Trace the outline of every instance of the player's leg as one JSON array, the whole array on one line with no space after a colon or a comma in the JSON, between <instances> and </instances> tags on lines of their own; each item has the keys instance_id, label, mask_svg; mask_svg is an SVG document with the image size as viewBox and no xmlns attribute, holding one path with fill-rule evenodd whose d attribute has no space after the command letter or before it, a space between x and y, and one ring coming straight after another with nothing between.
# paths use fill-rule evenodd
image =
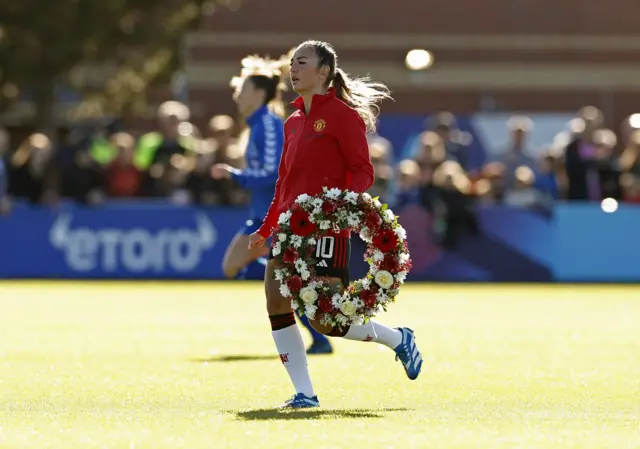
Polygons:
<instances>
[{"instance_id":1,"label":"player's leg","mask_svg":"<svg viewBox=\"0 0 640 449\"><path fill-rule=\"evenodd\" d=\"M312 337L312 342L311 346L307 350L307 354L311 355L322 354L329 354L333 353L333 348L328 338L323 334L314 328L311 323L309 319L306 315L300 314L299 311L295 311L298 317L303 325L310 333Z\"/></svg>"},{"instance_id":2,"label":"player's leg","mask_svg":"<svg viewBox=\"0 0 640 449\"><path fill-rule=\"evenodd\" d=\"M361 325L353 325L340 329L324 325L316 321L312 321L312 325L320 332L326 335L334 337L340 337L351 340L369 342L376 342L384 345L395 351L396 359L400 359L409 378L413 380L417 378L422 366L422 357L416 345L413 331L408 328L391 328L374 320L370 320L366 323ZM349 265L351 249L350 239L324 237L320 243L316 255L319 263L316 264L316 272L319 276L330 277L332 281L341 284L343 288L349 284ZM328 268L321 268L322 264Z\"/></svg>"},{"instance_id":3,"label":"player's leg","mask_svg":"<svg viewBox=\"0 0 640 449\"><path fill-rule=\"evenodd\" d=\"M272 330L272 335L282 362L285 367L294 386L296 393L291 399L284 404L285 407L299 408L318 407L319 403L313 388L308 368L305 348L300 331L296 323L290 300L282 296L280 292L280 282L274 278L275 260L268 260L265 275L265 290L267 301L267 308Z\"/></svg>"},{"instance_id":4,"label":"player's leg","mask_svg":"<svg viewBox=\"0 0 640 449\"><path fill-rule=\"evenodd\" d=\"M264 271L268 252L268 248L262 247L258 247L251 250L248 249L249 239L249 235L253 232L260 226L261 221L255 220L248 220L245 227L235 235L228 247L223 258L223 270L227 278L232 279L240 278L245 279L262 279L264 275Z\"/></svg>"}]
</instances>

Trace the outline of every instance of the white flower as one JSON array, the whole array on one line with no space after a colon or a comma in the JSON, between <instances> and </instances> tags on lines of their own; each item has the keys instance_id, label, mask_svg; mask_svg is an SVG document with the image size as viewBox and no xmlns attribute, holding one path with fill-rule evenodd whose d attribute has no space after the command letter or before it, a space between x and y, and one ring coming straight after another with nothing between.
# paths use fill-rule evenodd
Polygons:
<instances>
[{"instance_id":1,"label":"white flower","mask_svg":"<svg viewBox=\"0 0 640 449\"><path fill-rule=\"evenodd\" d=\"M348 322L349 321L347 317L341 314L338 314L335 318L336 322L341 325L345 326Z\"/></svg>"},{"instance_id":2,"label":"white flower","mask_svg":"<svg viewBox=\"0 0 640 449\"><path fill-rule=\"evenodd\" d=\"M340 308L343 299L341 295L337 293L332 296L332 304L334 308Z\"/></svg>"},{"instance_id":3,"label":"white flower","mask_svg":"<svg viewBox=\"0 0 640 449\"><path fill-rule=\"evenodd\" d=\"M401 253L399 256L399 259L400 263L404 263L403 264L408 262L410 258L409 254L405 253Z\"/></svg>"},{"instance_id":4,"label":"white flower","mask_svg":"<svg viewBox=\"0 0 640 449\"><path fill-rule=\"evenodd\" d=\"M353 299L353 303L356 308L360 308L364 306L364 302L361 298L357 297Z\"/></svg>"},{"instance_id":5,"label":"white flower","mask_svg":"<svg viewBox=\"0 0 640 449\"><path fill-rule=\"evenodd\" d=\"M278 241L281 242L285 242L287 238L286 234L282 233L279 233L278 236Z\"/></svg>"},{"instance_id":6,"label":"white flower","mask_svg":"<svg viewBox=\"0 0 640 449\"><path fill-rule=\"evenodd\" d=\"M340 197L341 193L340 189L334 188L332 188L325 193L325 196L330 199L336 199Z\"/></svg>"},{"instance_id":7,"label":"white flower","mask_svg":"<svg viewBox=\"0 0 640 449\"><path fill-rule=\"evenodd\" d=\"M345 199L348 203L355 204L353 205L357 204L358 196L358 194L354 192L347 192L345 195Z\"/></svg>"},{"instance_id":8,"label":"white flower","mask_svg":"<svg viewBox=\"0 0 640 449\"><path fill-rule=\"evenodd\" d=\"M283 225L288 224L291 216L291 212L289 211L285 212L284 212L279 215L278 224Z\"/></svg>"},{"instance_id":9,"label":"white flower","mask_svg":"<svg viewBox=\"0 0 640 449\"><path fill-rule=\"evenodd\" d=\"M307 265L305 261L300 258L298 258L294 263L295 268L298 273L302 273L303 271L307 271Z\"/></svg>"},{"instance_id":10,"label":"white flower","mask_svg":"<svg viewBox=\"0 0 640 449\"><path fill-rule=\"evenodd\" d=\"M309 195L305 194L301 194L296 198L295 203L302 204L310 199Z\"/></svg>"},{"instance_id":11,"label":"white flower","mask_svg":"<svg viewBox=\"0 0 640 449\"><path fill-rule=\"evenodd\" d=\"M291 235L290 237L290 241L292 245L296 248L299 248L302 244L302 237L297 235Z\"/></svg>"},{"instance_id":12,"label":"white flower","mask_svg":"<svg viewBox=\"0 0 640 449\"><path fill-rule=\"evenodd\" d=\"M365 192L363 194L362 192L362 197L365 202L369 202L372 198L371 195Z\"/></svg>"},{"instance_id":13,"label":"white flower","mask_svg":"<svg viewBox=\"0 0 640 449\"><path fill-rule=\"evenodd\" d=\"M283 297L292 297L291 292L286 284L285 285L284 283L280 285L280 292Z\"/></svg>"},{"instance_id":14,"label":"white flower","mask_svg":"<svg viewBox=\"0 0 640 449\"><path fill-rule=\"evenodd\" d=\"M383 212L383 219L387 222L393 222L395 218L395 216L391 210L387 209L384 211Z\"/></svg>"},{"instance_id":15,"label":"white flower","mask_svg":"<svg viewBox=\"0 0 640 449\"><path fill-rule=\"evenodd\" d=\"M326 220L324 220L319 222L319 228L322 230L328 230L331 226L331 225L330 221Z\"/></svg>"},{"instance_id":16,"label":"white flower","mask_svg":"<svg viewBox=\"0 0 640 449\"><path fill-rule=\"evenodd\" d=\"M376 198L373 203L376 208L379 209L382 207L382 203L378 200Z\"/></svg>"},{"instance_id":17,"label":"white flower","mask_svg":"<svg viewBox=\"0 0 640 449\"><path fill-rule=\"evenodd\" d=\"M350 301L347 301L342 304L341 309L342 313L346 316L351 316L356 312L357 308L354 304L354 303Z\"/></svg>"},{"instance_id":18,"label":"white flower","mask_svg":"<svg viewBox=\"0 0 640 449\"><path fill-rule=\"evenodd\" d=\"M324 314L321 320L321 324L326 326L331 325L333 324L331 315L327 314Z\"/></svg>"},{"instance_id":19,"label":"white flower","mask_svg":"<svg viewBox=\"0 0 640 449\"><path fill-rule=\"evenodd\" d=\"M314 208L321 210L322 206L324 202L323 200L319 198L315 198L312 202L311 204L315 207Z\"/></svg>"},{"instance_id":20,"label":"white flower","mask_svg":"<svg viewBox=\"0 0 640 449\"><path fill-rule=\"evenodd\" d=\"M313 319L315 319L315 315L318 308L314 305L306 304L305 307L305 314L308 318Z\"/></svg>"},{"instance_id":21,"label":"white flower","mask_svg":"<svg viewBox=\"0 0 640 449\"><path fill-rule=\"evenodd\" d=\"M402 226L399 226L394 230L396 234L401 240L405 240L407 236L406 231Z\"/></svg>"},{"instance_id":22,"label":"white flower","mask_svg":"<svg viewBox=\"0 0 640 449\"><path fill-rule=\"evenodd\" d=\"M315 246L317 244L317 240L314 238L309 238L308 241L308 245L313 246Z\"/></svg>"},{"instance_id":23,"label":"white flower","mask_svg":"<svg viewBox=\"0 0 640 449\"><path fill-rule=\"evenodd\" d=\"M384 255L380 250L376 249L373 254L373 257L374 261L381 261L384 259Z\"/></svg>"},{"instance_id":24,"label":"white flower","mask_svg":"<svg viewBox=\"0 0 640 449\"><path fill-rule=\"evenodd\" d=\"M393 285L394 281L392 274L385 270L379 270L375 275L375 282L381 287L385 289L389 288Z\"/></svg>"},{"instance_id":25,"label":"white flower","mask_svg":"<svg viewBox=\"0 0 640 449\"><path fill-rule=\"evenodd\" d=\"M284 278L286 274L286 270L284 269L276 269L274 272L276 281L277 280L280 281L284 280Z\"/></svg>"},{"instance_id":26,"label":"white flower","mask_svg":"<svg viewBox=\"0 0 640 449\"><path fill-rule=\"evenodd\" d=\"M371 284L371 280L367 277L362 280L361 283L363 289L368 290Z\"/></svg>"},{"instance_id":27,"label":"white flower","mask_svg":"<svg viewBox=\"0 0 640 449\"><path fill-rule=\"evenodd\" d=\"M305 304L313 304L317 300L318 296L317 292L312 288L308 286L301 289L299 295Z\"/></svg>"},{"instance_id":28,"label":"white flower","mask_svg":"<svg viewBox=\"0 0 640 449\"><path fill-rule=\"evenodd\" d=\"M395 275L397 281L402 284L405 280L407 276L408 273L405 271L404 271L397 273L396 276Z\"/></svg>"},{"instance_id":29,"label":"white flower","mask_svg":"<svg viewBox=\"0 0 640 449\"><path fill-rule=\"evenodd\" d=\"M360 234L359 235L362 240L368 243L369 243L373 240L372 239L369 227L364 227L360 230Z\"/></svg>"},{"instance_id":30,"label":"white flower","mask_svg":"<svg viewBox=\"0 0 640 449\"><path fill-rule=\"evenodd\" d=\"M302 278L302 279L306 281L310 276L310 272L306 269L305 269L301 271L300 274Z\"/></svg>"},{"instance_id":31,"label":"white flower","mask_svg":"<svg viewBox=\"0 0 640 449\"><path fill-rule=\"evenodd\" d=\"M273 246L272 250L272 254L275 256L279 255L281 252L281 246L280 242L276 242Z\"/></svg>"},{"instance_id":32,"label":"white flower","mask_svg":"<svg viewBox=\"0 0 640 449\"><path fill-rule=\"evenodd\" d=\"M358 215L352 212L351 211L348 215L347 220L349 226L354 227L359 225L360 221Z\"/></svg>"},{"instance_id":33,"label":"white flower","mask_svg":"<svg viewBox=\"0 0 640 449\"><path fill-rule=\"evenodd\" d=\"M313 216L318 214L322 211L317 210L319 209L314 209L312 213L309 214L308 218L311 223L315 223L316 222L316 218Z\"/></svg>"},{"instance_id":34,"label":"white flower","mask_svg":"<svg viewBox=\"0 0 640 449\"><path fill-rule=\"evenodd\" d=\"M379 305L382 304L386 303L389 299L387 295L384 291L380 290L376 295L377 301ZM378 307L378 311L380 311L380 309L382 308Z\"/></svg>"}]
</instances>

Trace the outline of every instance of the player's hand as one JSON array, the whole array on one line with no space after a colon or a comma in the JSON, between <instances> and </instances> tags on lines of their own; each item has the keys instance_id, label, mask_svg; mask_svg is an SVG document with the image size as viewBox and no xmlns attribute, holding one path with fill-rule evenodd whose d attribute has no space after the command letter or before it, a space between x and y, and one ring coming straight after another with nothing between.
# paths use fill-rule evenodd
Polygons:
<instances>
[{"instance_id":1,"label":"player's hand","mask_svg":"<svg viewBox=\"0 0 640 449\"><path fill-rule=\"evenodd\" d=\"M265 246L266 240L264 237L257 232L253 232L249 237L249 242L248 249L251 250L254 248L257 248Z\"/></svg>"},{"instance_id":2,"label":"player's hand","mask_svg":"<svg viewBox=\"0 0 640 449\"><path fill-rule=\"evenodd\" d=\"M211 175L214 179L218 180L225 179L231 179L231 175L232 167L227 164L218 163L213 165L211 169Z\"/></svg>"}]
</instances>

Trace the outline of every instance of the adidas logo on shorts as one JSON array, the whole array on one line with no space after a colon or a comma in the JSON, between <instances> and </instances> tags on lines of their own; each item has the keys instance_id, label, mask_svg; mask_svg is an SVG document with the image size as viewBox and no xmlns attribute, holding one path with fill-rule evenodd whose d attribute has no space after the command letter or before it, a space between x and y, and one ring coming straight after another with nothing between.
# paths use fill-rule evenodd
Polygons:
<instances>
[{"instance_id":1,"label":"adidas logo on shorts","mask_svg":"<svg viewBox=\"0 0 640 449\"><path fill-rule=\"evenodd\" d=\"M327 260L322 260L317 263L316 267L328 267L328 265L326 261Z\"/></svg>"}]
</instances>

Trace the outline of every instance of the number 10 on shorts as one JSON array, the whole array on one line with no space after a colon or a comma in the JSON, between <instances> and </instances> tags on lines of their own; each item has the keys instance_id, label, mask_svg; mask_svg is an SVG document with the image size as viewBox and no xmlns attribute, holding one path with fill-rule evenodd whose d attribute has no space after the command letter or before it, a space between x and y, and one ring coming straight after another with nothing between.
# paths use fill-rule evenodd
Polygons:
<instances>
[{"instance_id":1,"label":"number 10 on shorts","mask_svg":"<svg viewBox=\"0 0 640 449\"><path fill-rule=\"evenodd\" d=\"M335 238L330 236L325 236L318 240L316 249L315 258L331 259L333 257L335 245Z\"/></svg>"}]
</instances>

